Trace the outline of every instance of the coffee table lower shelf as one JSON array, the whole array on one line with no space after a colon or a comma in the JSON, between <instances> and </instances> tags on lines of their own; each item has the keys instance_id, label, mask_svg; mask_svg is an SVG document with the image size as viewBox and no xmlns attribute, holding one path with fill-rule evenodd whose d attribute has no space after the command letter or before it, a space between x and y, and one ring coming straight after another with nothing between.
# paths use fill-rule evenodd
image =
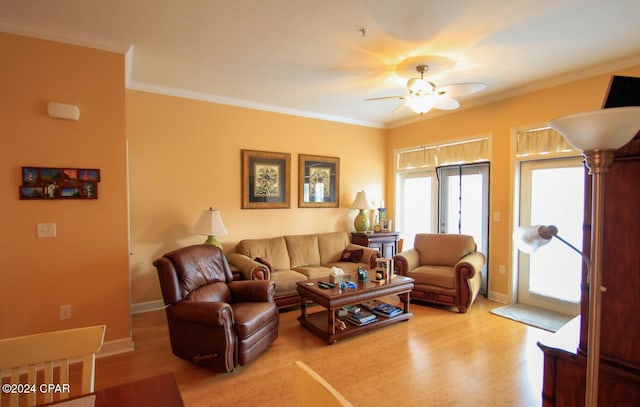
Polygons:
<instances>
[{"instance_id":1,"label":"coffee table lower shelf","mask_svg":"<svg viewBox=\"0 0 640 407\"><path fill-rule=\"evenodd\" d=\"M393 317L389 318L383 316L377 315L377 320L365 325L357 326L345 320L346 329L341 331L337 329L334 335L329 333L328 320L328 311L325 310L309 314L305 317L299 316L298 320L300 324L310 330L318 336L322 338L330 344L334 344L337 340L359 334L366 331L382 327L394 323L408 320L414 315L409 312L399 314Z\"/></svg>"}]
</instances>

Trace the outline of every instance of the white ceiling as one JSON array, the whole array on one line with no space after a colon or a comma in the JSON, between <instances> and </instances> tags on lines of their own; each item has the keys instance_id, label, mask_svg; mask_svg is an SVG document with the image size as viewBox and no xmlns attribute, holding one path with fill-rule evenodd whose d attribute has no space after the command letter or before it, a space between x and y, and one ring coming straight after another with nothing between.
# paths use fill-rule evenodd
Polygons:
<instances>
[{"instance_id":1,"label":"white ceiling","mask_svg":"<svg viewBox=\"0 0 640 407\"><path fill-rule=\"evenodd\" d=\"M0 0L0 31L34 36L121 52L130 50L128 87L196 98L235 105L376 127L390 127L439 114L435 110L420 117L406 108L395 110L401 101L363 101L367 98L406 94L405 80L414 75L413 64L400 64L408 58L423 55L445 57L454 62L449 66L436 64L426 77L438 85L465 82L485 82L485 91L459 98L463 108L576 78L576 71L596 73L640 64L640 4L634 0L276 0Z\"/></svg>"}]
</instances>

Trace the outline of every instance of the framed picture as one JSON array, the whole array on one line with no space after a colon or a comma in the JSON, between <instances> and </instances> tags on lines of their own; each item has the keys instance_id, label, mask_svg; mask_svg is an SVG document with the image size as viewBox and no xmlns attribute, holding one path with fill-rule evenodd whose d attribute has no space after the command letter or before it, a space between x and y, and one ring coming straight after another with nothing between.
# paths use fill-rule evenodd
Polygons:
<instances>
[{"instance_id":1,"label":"framed picture","mask_svg":"<svg viewBox=\"0 0 640 407\"><path fill-rule=\"evenodd\" d=\"M22 167L22 185L19 186L19 198L24 200L39 199L97 199L98 195L98 184L100 181L100 169L60 168L38 167Z\"/></svg>"},{"instance_id":2,"label":"framed picture","mask_svg":"<svg viewBox=\"0 0 640 407\"><path fill-rule=\"evenodd\" d=\"M242 209L257 209L290 208L290 153L269 152L250 150L242 150Z\"/></svg>"},{"instance_id":3,"label":"framed picture","mask_svg":"<svg viewBox=\"0 0 640 407\"><path fill-rule=\"evenodd\" d=\"M392 220L387 218L380 220L381 224L382 230L384 232L391 232L392 226Z\"/></svg>"},{"instance_id":4,"label":"framed picture","mask_svg":"<svg viewBox=\"0 0 640 407\"><path fill-rule=\"evenodd\" d=\"M19 186L19 193L20 199L45 199L44 188L39 186L36 187L32 186Z\"/></svg>"},{"instance_id":5,"label":"framed picture","mask_svg":"<svg viewBox=\"0 0 640 407\"><path fill-rule=\"evenodd\" d=\"M39 169L35 167L22 167L22 186L36 185L40 185L40 180Z\"/></svg>"},{"instance_id":6,"label":"framed picture","mask_svg":"<svg viewBox=\"0 0 640 407\"><path fill-rule=\"evenodd\" d=\"M78 172L78 180L83 181L91 181L96 182L100 181L100 170L98 169L79 169Z\"/></svg>"},{"instance_id":7,"label":"framed picture","mask_svg":"<svg viewBox=\"0 0 640 407\"><path fill-rule=\"evenodd\" d=\"M339 207L339 183L340 159L335 157L328 157L299 154L299 179L298 206L310 208L319 207Z\"/></svg>"}]
</instances>

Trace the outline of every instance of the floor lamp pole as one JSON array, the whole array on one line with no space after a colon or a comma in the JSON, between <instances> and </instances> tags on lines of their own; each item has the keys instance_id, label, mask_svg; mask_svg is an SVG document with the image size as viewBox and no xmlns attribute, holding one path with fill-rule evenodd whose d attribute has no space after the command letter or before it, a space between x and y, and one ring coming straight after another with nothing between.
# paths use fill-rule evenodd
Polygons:
<instances>
[{"instance_id":1,"label":"floor lamp pole","mask_svg":"<svg viewBox=\"0 0 640 407\"><path fill-rule=\"evenodd\" d=\"M605 175L613 161L614 155L614 150L595 150L585 152L586 165L592 175L591 246L591 266L589 270L589 313L588 324L586 386L585 407L598 407L598 390L600 355L600 333L602 292L606 290L602 285L602 255L604 216Z\"/></svg>"}]
</instances>

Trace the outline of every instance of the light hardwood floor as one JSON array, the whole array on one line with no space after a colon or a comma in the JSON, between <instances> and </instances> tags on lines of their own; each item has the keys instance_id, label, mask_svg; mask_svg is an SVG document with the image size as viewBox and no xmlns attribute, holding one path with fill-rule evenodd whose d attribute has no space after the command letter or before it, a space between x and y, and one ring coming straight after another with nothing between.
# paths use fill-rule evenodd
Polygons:
<instances>
[{"instance_id":1,"label":"light hardwood floor","mask_svg":"<svg viewBox=\"0 0 640 407\"><path fill-rule=\"evenodd\" d=\"M319 373L356 406L490 406L521 407L541 405L542 353L535 343L550 333L493 315L488 311L500 305L479 297L466 314L459 314L445 308L417 303L410 304L414 318L329 345L298 324L299 309L281 312L279 337L267 351L251 364L228 374L217 373L175 357L171 353L164 310L133 315L134 352L98 359L96 369L96 389L102 388L167 372L174 372L186 406L293 406L293 361L302 360Z\"/></svg>"}]
</instances>

